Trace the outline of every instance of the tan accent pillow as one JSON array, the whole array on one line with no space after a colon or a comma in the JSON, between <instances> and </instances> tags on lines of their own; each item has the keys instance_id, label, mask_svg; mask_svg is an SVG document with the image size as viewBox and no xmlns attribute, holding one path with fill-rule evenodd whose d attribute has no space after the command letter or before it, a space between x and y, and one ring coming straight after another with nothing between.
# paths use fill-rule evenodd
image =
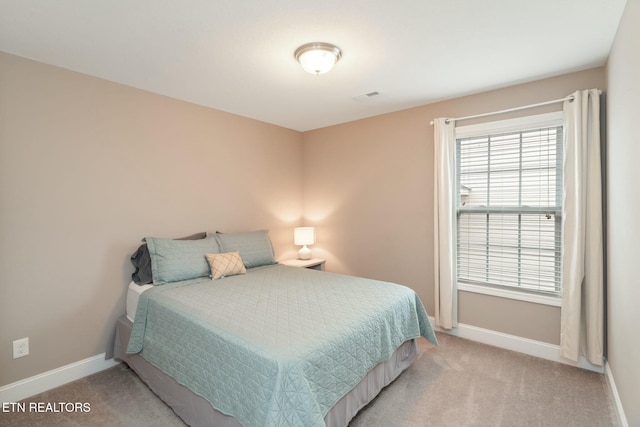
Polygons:
<instances>
[{"instance_id":1,"label":"tan accent pillow","mask_svg":"<svg viewBox=\"0 0 640 427\"><path fill-rule=\"evenodd\" d=\"M242 274L246 274L246 269L238 250L233 252L229 252L217 254L206 254L206 257L211 269L212 279L215 280L227 276Z\"/></svg>"}]
</instances>

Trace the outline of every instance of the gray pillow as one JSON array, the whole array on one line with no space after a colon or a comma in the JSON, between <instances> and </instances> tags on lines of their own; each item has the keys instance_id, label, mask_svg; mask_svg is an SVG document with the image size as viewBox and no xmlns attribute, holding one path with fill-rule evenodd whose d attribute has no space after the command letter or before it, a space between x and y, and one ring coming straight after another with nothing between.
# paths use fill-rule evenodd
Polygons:
<instances>
[{"instance_id":1,"label":"gray pillow","mask_svg":"<svg viewBox=\"0 0 640 427\"><path fill-rule=\"evenodd\" d=\"M218 241L221 253L238 251L243 261L246 268L251 268L266 265L275 264L273 247L267 230L254 231L238 233L216 233L215 237Z\"/></svg>"},{"instance_id":2,"label":"gray pillow","mask_svg":"<svg viewBox=\"0 0 640 427\"><path fill-rule=\"evenodd\" d=\"M199 240L178 240L148 237L146 239L150 255L153 278L153 284L157 285L196 278L209 276L210 272L209 266L205 255L220 253L219 247L215 237L209 237Z\"/></svg>"}]
</instances>

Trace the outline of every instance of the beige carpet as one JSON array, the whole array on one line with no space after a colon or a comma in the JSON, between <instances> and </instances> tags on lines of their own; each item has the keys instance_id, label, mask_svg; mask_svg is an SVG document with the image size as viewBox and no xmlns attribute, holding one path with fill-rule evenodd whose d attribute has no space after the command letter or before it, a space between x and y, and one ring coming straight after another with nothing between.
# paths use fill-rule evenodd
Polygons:
<instances>
[{"instance_id":1,"label":"beige carpet","mask_svg":"<svg viewBox=\"0 0 640 427\"><path fill-rule=\"evenodd\" d=\"M376 399L351 422L350 427L393 426L560 426L600 427L619 425L614 403L605 376L576 368L438 333L440 347L434 347L422 340L419 347L422 352L418 360L392 384L380 393Z\"/></svg>"},{"instance_id":2,"label":"beige carpet","mask_svg":"<svg viewBox=\"0 0 640 427\"><path fill-rule=\"evenodd\" d=\"M421 354L417 361L352 420L350 427L431 426L557 426L603 427L619 425L606 379L602 375L438 333L441 346L435 347L421 339L419 343ZM184 426L180 419L151 392L131 370L122 365L107 370L28 399L24 402L89 402L91 410L87 413L0 413L0 426Z\"/></svg>"}]
</instances>

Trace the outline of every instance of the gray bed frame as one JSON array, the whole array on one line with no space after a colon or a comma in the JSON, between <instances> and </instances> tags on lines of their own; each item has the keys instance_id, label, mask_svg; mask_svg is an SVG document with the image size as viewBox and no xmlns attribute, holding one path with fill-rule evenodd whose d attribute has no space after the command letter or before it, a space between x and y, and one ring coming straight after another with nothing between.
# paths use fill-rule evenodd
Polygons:
<instances>
[{"instance_id":1,"label":"gray bed frame","mask_svg":"<svg viewBox=\"0 0 640 427\"><path fill-rule=\"evenodd\" d=\"M123 361L147 384L149 388L165 402L186 424L196 427L204 426L213 427L244 427L232 416L224 414L215 409L211 403L179 383L146 360L140 354L127 354L126 351L133 324L126 316L122 316L116 323L116 335L114 347L114 357ZM376 365L356 386L334 405L324 418L327 427L345 427L354 416L365 406L375 398L380 391L395 379L417 359L418 354L415 340L409 340L402 344L387 360Z\"/></svg>"}]
</instances>

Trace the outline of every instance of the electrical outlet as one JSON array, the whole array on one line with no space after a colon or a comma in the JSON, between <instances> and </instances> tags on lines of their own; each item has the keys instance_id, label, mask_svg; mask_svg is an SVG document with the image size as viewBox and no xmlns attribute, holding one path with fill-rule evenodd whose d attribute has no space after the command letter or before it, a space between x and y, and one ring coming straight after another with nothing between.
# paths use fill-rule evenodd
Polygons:
<instances>
[{"instance_id":1,"label":"electrical outlet","mask_svg":"<svg viewBox=\"0 0 640 427\"><path fill-rule=\"evenodd\" d=\"M25 356L29 354L29 341L28 337L24 338L13 341L13 357L14 359L19 358Z\"/></svg>"}]
</instances>

